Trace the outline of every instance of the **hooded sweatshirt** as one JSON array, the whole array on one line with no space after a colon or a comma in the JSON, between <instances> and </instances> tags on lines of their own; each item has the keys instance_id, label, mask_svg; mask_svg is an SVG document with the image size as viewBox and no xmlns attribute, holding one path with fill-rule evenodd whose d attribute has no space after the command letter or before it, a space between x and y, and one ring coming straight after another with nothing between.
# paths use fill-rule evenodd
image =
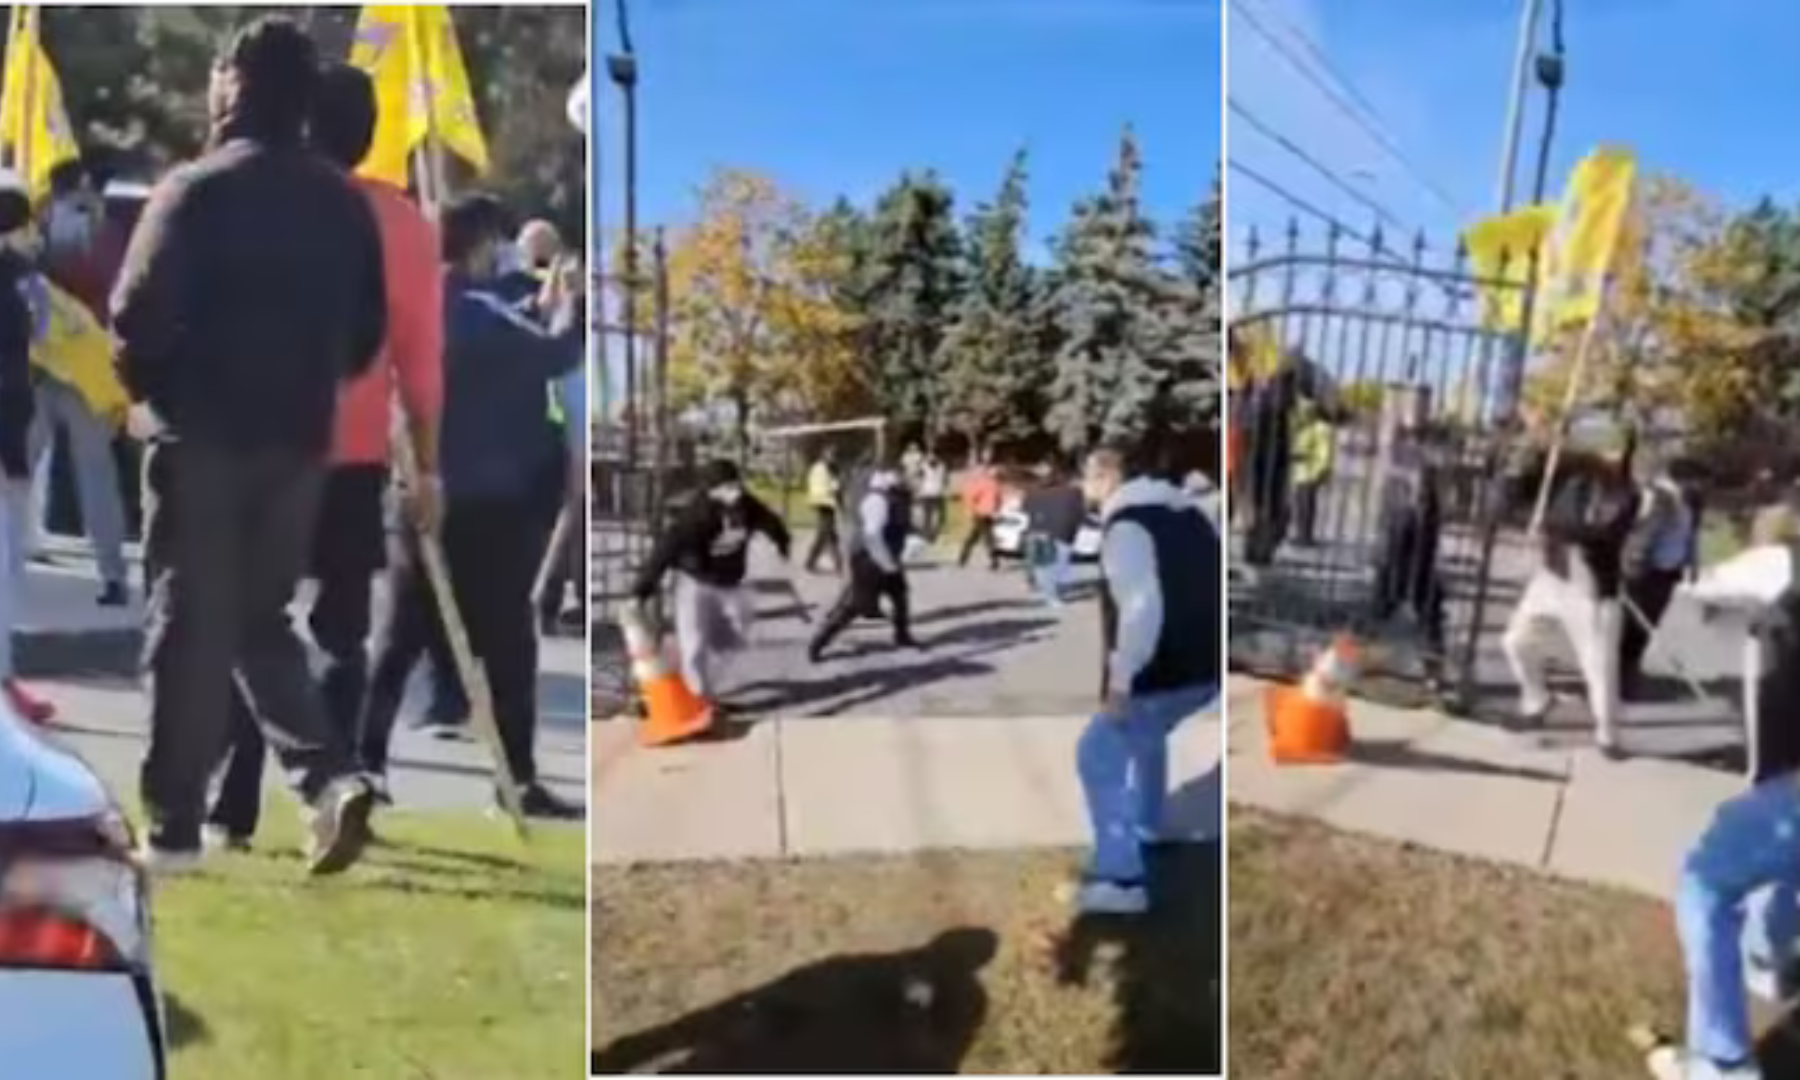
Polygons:
<instances>
[{"instance_id":1,"label":"hooded sweatshirt","mask_svg":"<svg viewBox=\"0 0 1800 1080\"><path fill-rule=\"evenodd\" d=\"M1137 696L1215 685L1220 681L1221 551L1219 536L1197 500L1166 480L1144 477L1126 482L1103 506L1102 583L1102 627L1105 655L1104 688Z\"/></svg>"}]
</instances>

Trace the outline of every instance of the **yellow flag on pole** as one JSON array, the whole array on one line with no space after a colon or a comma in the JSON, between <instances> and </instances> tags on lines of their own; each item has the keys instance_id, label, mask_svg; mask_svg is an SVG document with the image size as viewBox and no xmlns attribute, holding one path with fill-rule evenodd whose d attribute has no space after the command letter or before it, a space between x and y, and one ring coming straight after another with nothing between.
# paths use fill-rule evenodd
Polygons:
<instances>
[{"instance_id":1,"label":"yellow flag on pole","mask_svg":"<svg viewBox=\"0 0 1800 1080\"><path fill-rule=\"evenodd\" d=\"M361 9L349 63L369 73L375 85L378 118L371 150L357 171L361 174L403 186L407 183L409 156L430 135L484 173L490 162L449 12L441 6L369 5Z\"/></svg>"},{"instance_id":2,"label":"yellow flag on pole","mask_svg":"<svg viewBox=\"0 0 1800 1080\"><path fill-rule=\"evenodd\" d=\"M1490 330L1507 332L1521 330L1524 299L1534 253L1538 253L1555 225L1559 211L1555 205L1532 204L1509 213L1482 219L1465 231L1463 240L1480 295L1483 326Z\"/></svg>"},{"instance_id":3,"label":"yellow flag on pole","mask_svg":"<svg viewBox=\"0 0 1800 1080\"><path fill-rule=\"evenodd\" d=\"M79 150L67 114L58 78L41 43L39 31L39 8L35 5L13 6L0 83L0 150L24 181L34 202L48 192L50 173L56 166L79 157Z\"/></svg>"},{"instance_id":4,"label":"yellow flag on pole","mask_svg":"<svg viewBox=\"0 0 1800 1080\"><path fill-rule=\"evenodd\" d=\"M1544 330L1552 331L1591 321L1598 313L1605 284L1630 205L1636 164L1630 152L1619 148L1600 147L1581 160L1573 171L1547 248L1543 295Z\"/></svg>"}]
</instances>

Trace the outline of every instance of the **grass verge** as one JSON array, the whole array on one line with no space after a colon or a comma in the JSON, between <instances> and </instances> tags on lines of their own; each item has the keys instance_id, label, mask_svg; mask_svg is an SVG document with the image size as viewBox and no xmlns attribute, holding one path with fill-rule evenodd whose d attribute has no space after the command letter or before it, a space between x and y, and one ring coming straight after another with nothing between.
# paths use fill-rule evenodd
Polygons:
<instances>
[{"instance_id":1,"label":"grass verge","mask_svg":"<svg viewBox=\"0 0 1800 1080\"><path fill-rule=\"evenodd\" d=\"M217 856L196 877L162 882L155 896L156 950L175 1046L170 1072L182 1080L341 1080L354 1077L375 1080L556 1080L577 1075L583 1038L585 845L579 828L541 828L521 847L503 823L473 814L386 814L377 820L384 841L364 863L336 879L306 880L291 814L272 813L256 854Z\"/></svg>"},{"instance_id":2,"label":"grass verge","mask_svg":"<svg viewBox=\"0 0 1800 1080\"><path fill-rule=\"evenodd\" d=\"M847 1072L1060 1074L1123 1071L1207 1073L1219 1066L1218 856L1216 847L1187 847L1159 854L1153 869L1159 909L1145 920L1071 920L1056 891L1078 865L1072 852L947 852L902 856L596 867L593 953L594 1071L709 1073Z\"/></svg>"}]
</instances>

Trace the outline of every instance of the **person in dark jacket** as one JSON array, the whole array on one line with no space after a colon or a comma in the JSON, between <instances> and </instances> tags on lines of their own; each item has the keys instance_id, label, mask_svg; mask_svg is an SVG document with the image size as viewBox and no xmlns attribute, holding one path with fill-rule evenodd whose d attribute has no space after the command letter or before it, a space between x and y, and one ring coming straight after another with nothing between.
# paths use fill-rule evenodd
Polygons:
<instances>
[{"instance_id":1,"label":"person in dark jacket","mask_svg":"<svg viewBox=\"0 0 1800 1080\"><path fill-rule=\"evenodd\" d=\"M1072 563L1074 544L1088 513L1081 489L1062 465L1049 466L1047 481L1029 493L1024 500L1024 511L1028 521L1027 546L1027 564L1034 585L1045 602L1053 607L1061 605Z\"/></svg>"},{"instance_id":2,"label":"person in dark jacket","mask_svg":"<svg viewBox=\"0 0 1800 1080\"><path fill-rule=\"evenodd\" d=\"M8 707L27 720L41 724L55 715L53 706L28 691L15 677L12 635L26 552L27 519L32 507L29 435L35 411L30 355L33 316L24 298L24 283L29 274L31 248L30 205L22 180L10 170L0 170L0 291L0 477L5 487L0 503L0 687Z\"/></svg>"},{"instance_id":3,"label":"person in dark jacket","mask_svg":"<svg viewBox=\"0 0 1800 1080\"><path fill-rule=\"evenodd\" d=\"M1624 548L1622 598L1624 608L1620 644L1619 673L1621 700L1632 701L1643 695L1643 659L1680 582L1698 570L1698 521L1693 500L1683 481L1689 472L1686 462L1676 461L1652 473L1641 489L1641 508Z\"/></svg>"},{"instance_id":4,"label":"person in dark jacket","mask_svg":"<svg viewBox=\"0 0 1800 1080\"><path fill-rule=\"evenodd\" d=\"M1094 833L1095 850L1075 903L1083 914L1139 914L1150 907L1141 845L1160 838L1167 781L1167 738L1176 725L1207 708L1218 696L1221 678L1221 544L1216 530L1198 502L1168 480L1155 476L1118 450L1102 449L1089 456L1084 483L1087 497L1102 513L1102 643L1104 652L1103 703L1077 743L1077 765Z\"/></svg>"},{"instance_id":5,"label":"person in dark jacket","mask_svg":"<svg viewBox=\"0 0 1800 1080\"><path fill-rule=\"evenodd\" d=\"M1639 507L1637 491L1630 478L1630 440L1617 460L1571 462L1551 479L1554 493L1541 526L1540 564L1530 577L1503 634L1502 648L1520 686L1519 723L1525 727L1542 726L1555 702L1546 679L1547 635L1560 627L1573 647L1586 687L1600 751L1611 759L1622 755L1617 732L1619 704L1618 671L1624 548Z\"/></svg>"},{"instance_id":6,"label":"person in dark jacket","mask_svg":"<svg viewBox=\"0 0 1800 1080\"><path fill-rule=\"evenodd\" d=\"M872 470L855 502L854 527L849 536L850 557L849 574L840 596L817 629L808 647L808 658L818 664L833 641L859 617L879 617L881 598L887 598L898 649L923 648L911 632L910 597L904 562L905 543L911 532L911 498L900 470L884 466Z\"/></svg>"},{"instance_id":7,"label":"person in dark jacket","mask_svg":"<svg viewBox=\"0 0 1800 1080\"><path fill-rule=\"evenodd\" d=\"M764 503L745 490L740 469L732 461L714 460L703 469L702 488L667 528L640 569L633 591L641 605L651 602L666 575L674 574L674 625L683 676L690 690L716 710L720 708L722 661L746 642L752 614L743 586L748 570L749 540L758 533L774 543L784 561L791 555L791 535L779 516Z\"/></svg>"},{"instance_id":8,"label":"person in dark jacket","mask_svg":"<svg viewBox=\"0 0 1800 1080\"><path fill-rule=\"evenodd\" d=\"M155 565L146 649L152 680L152 717L141 786L150 822L145 859L171 873L193 866L201 854L207 783L226 746L234 672L310 815L311 872L340 872L361 856L374 797L327 717L287 610L307 563L324 484L340 385L369 368L386 335L386 307L381 244L373 212L347 178L305 146L303 137L320 71L315 44L291 19L263 16L234 36L213 69L210 150L167 176L152 194L129 246L111 302L119 375L134 404L147 408L159 433L148 462L146 561Z\"/></svg>"},{"instance_id":9,"label":"person in dark jacket","mask_svg":"<svg viewBox=\"0 0 1800 1080\"><path fill-rule=\"evenodd\" d=\"M584 813L538 780L534 747L537 722L538 639L532 592L543 549L536 495L547 457L561 450L542 438L546 384L582 362L584 342L583 283L573 274L561 281L547 304L549 325L541 325L520 312L493 288L507 234L505 209L491 195L471 194L452 200L439 214L445 267L444 399L439 457L445 505L441 538L454 598L474 654L486 675L503 750L525 814L546 819L575 819ZM412 669L426 650L435 603L415 546L398 554L390 623L379 631L362 725L364 766L377 774L385 770L393 722Z\"/></svg>"}]
</instances>

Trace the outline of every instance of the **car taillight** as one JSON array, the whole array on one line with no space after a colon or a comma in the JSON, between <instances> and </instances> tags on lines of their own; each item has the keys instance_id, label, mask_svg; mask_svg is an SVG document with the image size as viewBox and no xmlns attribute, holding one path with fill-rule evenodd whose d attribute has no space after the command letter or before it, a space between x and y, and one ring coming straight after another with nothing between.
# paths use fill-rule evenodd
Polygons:
<instances>
[{"instance_id":1,"label":"car taillight","mask_svg":"<svg viewBox=\"0 0 1800 1080\"><path fill-rule=\"evenodd\" d=\"M128 968L123 958L102 932L76 917L39 909L22 908L0 910L0 967L23 967L114 971Z\"/></svg>"},{"instance_id":2,"label":"car taillight","mask_svg":"<svg viewBox=\"0 0 1800 1080\"><path fill-rule=\"evenodd\" d=\"M44 967L89 970L129 970L146 963L148 942L143 873L129 857L129 829L110 815L100 818L0 823L0 967Z\"/></svg>"}]
</instances>

